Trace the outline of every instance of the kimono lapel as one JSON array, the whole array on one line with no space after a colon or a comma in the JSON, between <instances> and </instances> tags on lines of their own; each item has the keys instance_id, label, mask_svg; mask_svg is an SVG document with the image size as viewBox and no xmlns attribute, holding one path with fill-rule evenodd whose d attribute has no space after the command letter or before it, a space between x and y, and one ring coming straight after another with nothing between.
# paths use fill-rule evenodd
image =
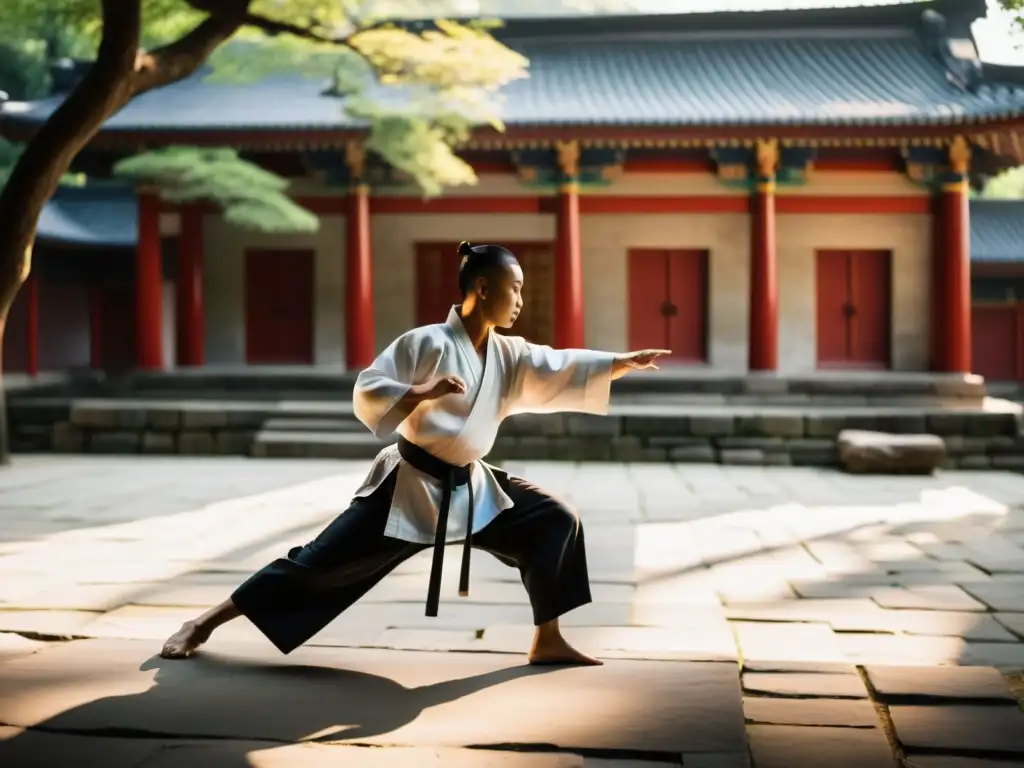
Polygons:
<instances>
[{"instance_id":1,"label":"kimono lapel","mask_svg":"<svg viewBox=\"0 0 1024 768\"><path fill-rule=\"evenodd\" d=\"M473 444L479 439L489 440L484 435L489 435L495 426L500 406L498 382L500 361L494 331L488 333L485 361L481 361L480 357L474 348L454 306L449 316L449 322L453 327L460 352L468 356L478 382L471 406L457 440Z\"/></svg>"},{"instance_id":2,"label":"kimono lapel","mask_svg":"<svg viewBox=\"0 0 1024 768\"><path fill-rule=\"evenodd\" d=\"M482 362L479 355L473 345L459 314L457 306L453 306L448 314L447 322L452 331L458 349L475 378L474 384L480 384L482 375L486 373L485 369L490 367ZM487 358L490 359L490 338L488 340Z\"/></svg>"}]
</instances>

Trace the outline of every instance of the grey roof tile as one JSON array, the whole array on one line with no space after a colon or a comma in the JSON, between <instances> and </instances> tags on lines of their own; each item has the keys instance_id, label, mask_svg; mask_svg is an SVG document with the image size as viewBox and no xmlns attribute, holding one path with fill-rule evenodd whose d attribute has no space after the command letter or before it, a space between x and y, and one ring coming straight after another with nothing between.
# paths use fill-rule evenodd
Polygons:
<instances>
[{"instance_id":1,"label":"grey roof tile","mask_svg":"<svg viewBox=\"0 0 1024 768\"><path fill-rule=\"evenodd\" d=\"M137 202L134 190L130 186L110 185L96 185L84 187L61 187L45 206L39 218L37 236L38 241L51 244L106 247L134 247L137 243Z\"/></svg>"},{"instance_id":2,"label":"grey roof tile","mask_svg":"<svg viewBox=\"0 0 1024 768\"><path fill-rule=\"evenodd\" d=\"M973 94L952 85L942 64L910 30L850 30L850 37L802 35L704 39L699 36L651 35L617 39L601 35L507 41L530 59L530 78L510 83L503 91L502 118L510 125L586 124L656 126L772 124L888 124L955 121L968 116L1024 116L1024 87L983 86ZM325 84L318 80L278 76L254 84L212 82L199 75L140 96L107 122L106 130L181 130L257 128L269 130L353 128L359 125L345 115L340 99L322 96ZM4 118L13 122L40 122L60 103L57 97L31 104L25 112Z\"/></svg>"},{"instance_id":3,"label":"grey roof tile","mask_svg":"<svg viewBox=\"0 0 1024 768\"><path fill-rule=\"evenodd\" d=\"M1024 262L1024 201L1014 200L972 200L971 205L971 258L973 262Z\"/></svg>"}]
</instances>

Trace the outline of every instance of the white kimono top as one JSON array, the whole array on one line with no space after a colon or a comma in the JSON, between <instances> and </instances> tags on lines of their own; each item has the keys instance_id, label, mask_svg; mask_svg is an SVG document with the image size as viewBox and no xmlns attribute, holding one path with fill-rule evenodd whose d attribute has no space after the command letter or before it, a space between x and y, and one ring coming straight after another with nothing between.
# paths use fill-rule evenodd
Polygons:
<instances>
[{"instance_id":1,"label":"white kimono top","mask_svg":"<svg viewBox=\"0 0 1024 768\"><path fill-rule=\"evenodd\" d=\"M486 364L475 350L455 306L444 323L415 328L398 337L357 379L354 390L354 413L379 439L398 433L445 463L461 466L471 464L474 504L474 534L487 525L501 512L514 504L500 486L488 465L479 460L491 450L502 419L511 414L571 411L607 415L614 353L585 350L558 350L490 332L487 339ZM404 462L396 445L388 445L378 455L355 497L370 495L398 466L396 485L384 535L411 542L428 544L434 541L442 493L441 482ZM467 385L466 395L453 394L419 404L405 419L393 408L412 386L443 375L458 375ZM469 486L457 486L451 496L446 542L465 540L468 517Z\"/></svg>"}]
</instances>

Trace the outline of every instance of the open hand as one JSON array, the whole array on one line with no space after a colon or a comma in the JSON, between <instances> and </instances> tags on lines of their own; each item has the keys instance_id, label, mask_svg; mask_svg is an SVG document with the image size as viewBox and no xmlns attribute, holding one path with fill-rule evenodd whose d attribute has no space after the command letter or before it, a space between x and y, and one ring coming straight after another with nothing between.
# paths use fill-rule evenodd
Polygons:
<instances>
[{"instance_id":1,"label":"open hand","mask_svg":"<svg viewBox=\"0 0 1024 768\"><path fill-rule=\"evenodd\" d=\"M453 375L435 377L421 385L423 394L422 399L427 400L433 400L451 394L465 394L467 390L466 384L460 377Z\"/></svg>"},{"instance_id":2,"label":"open hand","mask_svg":"<svg viewBox=\"0 0 1024 768\"><path fill-rule=\"evenodd\" d=\"M671 354L671 350L655 349L650 349L631 352L625 358L628 364L634 369L641 370L651 368L658 369L656 362L660 357Z\"/></svg>"}]
</instances>

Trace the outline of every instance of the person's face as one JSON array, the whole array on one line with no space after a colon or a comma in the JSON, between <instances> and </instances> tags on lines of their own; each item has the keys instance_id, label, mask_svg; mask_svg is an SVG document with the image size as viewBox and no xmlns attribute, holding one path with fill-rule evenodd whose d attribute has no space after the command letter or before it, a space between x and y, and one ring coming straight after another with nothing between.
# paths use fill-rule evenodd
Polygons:
<instances>
[{"instance_id":1,"label":"person's face","mask_svg":"<svg viewBox=\"0 0 1024 768\"><path fill-rule=\"evenodd\" d=\"M521 312L523 306L522 291L524 279L523 271L518 263L507 263L494 272L493 276L483 282L481 293L481 307L488 322L499 328L511 328Z\"/></svg>"}]
</instances>

